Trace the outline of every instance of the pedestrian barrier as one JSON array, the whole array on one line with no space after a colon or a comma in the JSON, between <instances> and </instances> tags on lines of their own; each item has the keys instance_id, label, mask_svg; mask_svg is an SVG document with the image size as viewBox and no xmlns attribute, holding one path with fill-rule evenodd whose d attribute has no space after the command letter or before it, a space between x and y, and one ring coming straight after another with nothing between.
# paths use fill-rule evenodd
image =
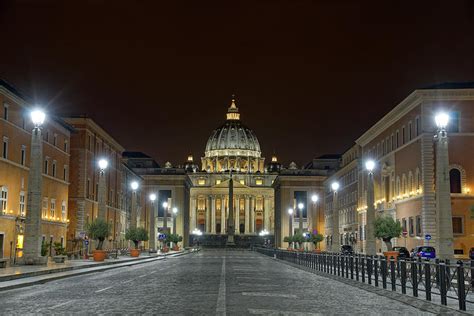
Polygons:
<instances>
[{"instance_id":1,"label":"pedestrian barrier","mask_svg":"<svg viewBox=\"0 0 474 316\"><path fill-rule=\"evenodd\" d=\"M370 256L361 254L347 255L336 253L318 253L287 251L278 249L260 248L253 248L257 252L320 272L329 274L357 281L385 289L389 287L392 291L423 298L428 301L450 306L454 305L462 311L474 311L474 259L468 262L458 261L453 265L449 260L442 261L437 259L432 261L417 259L387 259L382 256Z\"/></svg>"}]
</instances>

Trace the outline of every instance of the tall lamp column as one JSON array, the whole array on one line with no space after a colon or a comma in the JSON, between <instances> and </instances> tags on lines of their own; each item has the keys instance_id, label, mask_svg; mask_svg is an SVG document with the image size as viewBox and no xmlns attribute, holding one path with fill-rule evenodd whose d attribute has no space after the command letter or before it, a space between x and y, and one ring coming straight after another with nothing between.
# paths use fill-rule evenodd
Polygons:
<instances>
[{"instance_id":1,"label":"tall lamp column","mask_svg":"<svg viewBox=\"0 0 474 316\"><path fill-rule=\"evenodd\" d=\"M374 204L375 200L374 195L374 180L373 171L375 167L375 162L372 160L367 160L365 164L366 170L368 171L367 192L367 200L366 223L366 254L372 256L376 255L376 243L374 231L375 212L375 208Z\"/></svg>"},{"instance_id":2,"label":"tall lamp column","mask_svg":"<svg viewBox=\"0 0 474 316\"><path fill-rule=\"evenodd\" d=\"M149 249L153 251L156 249L156 227L155 220L157 204L155 201L157 197L156 194L152 193L149 195L149 199L151 204L151 209L149 213Z\"/></svg>"},{"instance_id":3,"label":"tall lamp column","mask_svg":"<svg viewBox=\"0 0 474 316\"><path fill-rule=\"evenodd\" d=\"M34 126L32 133L30 160L28 183L28 198L25 224L24 247L24 264L46 264L45 257L41 257L41 247L42 239L41 222L42 176L42 163L43 159L42 150L42 139L41 128L45 118L45 113L39 110L35 110L31 112L31 116Z\"/></svg>"},{"instance_id":4,"label":"tall lamp column","mask_svg":"<svg viewBox=\"0 0 474 316\"><path fill-rule=\"evenodd\" d=\"M289 218L289 237L292 237L293 235L293 215L294 211L293 208L289 208L288 210ZM291 241L289 244L289 247L291 247Z\"/></svg>"},{"instance_id":5,"label":"tall lamp column","mask_svg":"<svg viewBox=\"0 0 474 316\"><path fill-rule=\"evenodd\" d=\"M137 228L137 190L139 187L139 183L136 181L132 181L134 182L131 182L130 186L132 190L132 199L131 203L132 203L131 207L130 226L132 228Z\"/></svg>"},{"instance_id":6,"label":"tall lamp column","mask_svg":"<svg viewBox=\"0 0 474 316\"><path fill-rule=\"evenodd\" d=\"M437 247L439 250L439 257L442 259L453 259L454 255L453 240L453 235L452 214L450 188L449 169L448 140L446 127L447 127L449 120L449 116L445 113L440 113L434 118L438 129L435 137L436 143L436 210L438 226L438 230L436 235Z\"/></svg>"},{"instance_id":7,"label":"tall lamp column","mask_svg":"<svg viewBox=\"0 0 474 316\"><path fill-rule=\"evenodd\" d=\"M330 185L333 191L333 200L332 221L332 251L335 252L339 252L340 250L340 244L339 223L339 219L338 198L338 190L340 186L338 182L334 182Z\"/></svg>"},{"instance_id":8,"label":"tall lamp column","mask_svg":"<svg viewBox=\"0 0 474 316\"><path fill-rule=\"evenodd\" d=\"M98 218L101 219L106 220L107 213L106 202L106 192L105 171L108 166L108 161L103 158L98 161L99 170L99 174L98 201Z\"/></svg>"}]
</instances>

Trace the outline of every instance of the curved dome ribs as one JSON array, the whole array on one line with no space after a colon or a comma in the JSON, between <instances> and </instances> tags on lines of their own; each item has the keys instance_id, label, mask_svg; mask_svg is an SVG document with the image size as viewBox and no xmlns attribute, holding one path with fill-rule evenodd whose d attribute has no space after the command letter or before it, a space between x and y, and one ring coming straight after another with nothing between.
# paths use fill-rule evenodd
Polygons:
<instances>
[{"instance_id":1,"label":"curved dome ribs","mask_svg":"<svg viewBox=\"0 0 474 316\"><path fill-rule=\"evenodd\" d=\"M241 123L240 118L240 114L235 104L235 100L232 100L232 104L229 108L227 115L227 119L222 126L213 131L206 144L205 155L202 159L202 169L211 172L218 172L225 171L230 168L244 172L263 172L263 166L264 158L261 157L261 151L259 142L254 132Z\"/></svg>"}]
</instances>

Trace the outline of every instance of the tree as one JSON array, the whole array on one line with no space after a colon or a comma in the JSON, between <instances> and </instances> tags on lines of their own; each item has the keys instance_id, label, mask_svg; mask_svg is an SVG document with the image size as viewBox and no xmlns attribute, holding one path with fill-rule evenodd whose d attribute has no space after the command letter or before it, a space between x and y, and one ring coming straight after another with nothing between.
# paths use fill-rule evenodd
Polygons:
<instances>
[{"instance_id":1,"label":"tree","mask_svg":"<svg viewBox=\"0 0 474 316\"><path fill-rule=\"evenodd\" d=\"M293 235L292 240L293 242L297 243L299 248L303 248L302 247L303 242L307 241L304 235L300 233L296 233L298 234Z\"/></svg>"},{"instance_id":2,"label":"tree","mask_svg":"<svg viewBox=\"0 0 474 316\"><path fill-rule=\"evenodd\" d=\"M139 242L142 241L148 241L148 232L143 227L139 227L137 228L131 228L126 231L125 237L127 240L131 240L134 244L135 245L135 249L138 249Z\"/></svg>"},{"instance_id":3,"label":"tree","mask_svg":"<svg viewBox=\"0 0 474 316\"><path fill-rule=\"evenodd\" d=\"M96 250L102 250L104 240L110 235L111 227L111 225L104 220L99 218L92 222L87 224L86 229L88 236L93 239L98 241L97 245Z\"/></svg>"},{"instance_id":4,"label":"tree","mask_svg":"<svg viewBox=\"0 0 474 316\"><path fill-rule=\"evenodd\" d=\"M388 251L392 251L391 239L400 237L402 230L401 224L393 219L393 217L389 216L381 216L376 218L374 222L375 230L375 237L381 239L385 242Z\"/></svg>"},{"instance_id":5,"label":"tree","mask_svg":"<svg viewBox=\"0 0 474 316\"><path fill-rule=\"evenodd\" d=\"M310 239L310 240L315 246L315 248L319 248L319 243L323 241L324 237L323 235L318 233L319 234L311 234Z\"/></svg>"},{"instance_id":6,"label":"tree","mask_svg":"<svg viewBox=\"0 0 474 316\"><path fill-rule=\"evenodd\" d=\"M176 245L177 243L182 241L183 238L177 234L168 234L166 237L165 241L168 245L171 242Z\"/></svg>"}]
</instances>

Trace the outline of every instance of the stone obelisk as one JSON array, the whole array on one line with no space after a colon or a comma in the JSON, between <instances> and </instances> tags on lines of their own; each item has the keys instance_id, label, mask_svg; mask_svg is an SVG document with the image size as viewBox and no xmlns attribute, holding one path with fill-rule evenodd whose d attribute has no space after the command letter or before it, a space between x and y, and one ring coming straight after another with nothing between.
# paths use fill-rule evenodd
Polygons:
<instances>
[{"instance_id":1,"label":"stone obelisk","mask_svg":"<svg viewBox=\"0 0 474 316\"><path fill-rule=\"evenodd\" d=\"M234 237L235 232L234 225L234 219L233 198L233 187L232 170L230 171L229 190L229 204L228 202L229 210L229 214L227 222L227 232L228 236L226 245L229 246L235 246Z\"/></svg>"}]
</instances>

